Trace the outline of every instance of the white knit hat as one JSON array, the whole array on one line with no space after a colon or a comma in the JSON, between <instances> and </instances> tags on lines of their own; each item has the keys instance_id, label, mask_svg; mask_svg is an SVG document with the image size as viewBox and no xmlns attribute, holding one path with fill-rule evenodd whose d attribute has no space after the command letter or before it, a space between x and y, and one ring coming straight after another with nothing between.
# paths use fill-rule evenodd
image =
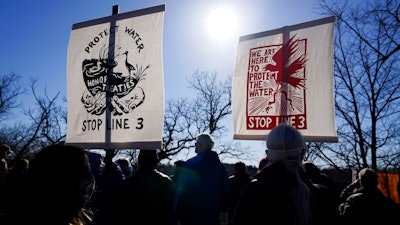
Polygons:
<instances>
[{"instance_id":1,"label":"white knit hat","mask_svg":"<svg viewBox=\"0 0 400 225\"><path fill-rule=\"evenodd\" d=\"M298 131L293 127L289 125L285 124L281 124L276 127L272 129L267 138L267 146L268 150L267 154L268 156L268 160L272 162L277 161L293 160L297 160L301 161L302 159L304 148L304 140L302 136L299 131Z\"/></svg>"}]
</instances>

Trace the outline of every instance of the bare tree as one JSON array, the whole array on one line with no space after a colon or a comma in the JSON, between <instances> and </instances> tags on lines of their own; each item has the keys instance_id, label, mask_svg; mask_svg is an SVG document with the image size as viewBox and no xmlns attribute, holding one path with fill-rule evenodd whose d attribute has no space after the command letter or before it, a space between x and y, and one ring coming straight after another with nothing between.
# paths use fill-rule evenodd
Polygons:
<instances>
[{"instance_id":1,"label":"bare tree","mask_svg":"<svg viewBox=\"0 0 400 225\"><path fill-rule=\"evenodd\" d=\"M226 127L222 125L221 121L227 116L231 114L231 78L228 78L225 82L217 80L217 73L200 72L198 71L192 75L191 79L188 80L189 88L193 89L196 92L197 96L192 107L191 115L196 120L196 130L199 132L207 131L217 138L227 131Z\"/></svg>"},{"instance_id":2,"label":"bare tree","mask_svg":"<svg viewBox=\"0 0 400 225\"><path fill-rule=\"evenodd\" d=\"M18 97L25 92L24 91L23 87L21 87L20 82L20 76L14 73L9 73L11 74L7 74L0 76L0 120L2 121L12 115L12 110L15 108L20 105L18 101Z\"/></svg>"},{"instance_id":3,"label":"bare tree","mask_svg":"<svg viewBox=\"0 0 400 225\"><path fill-rule=\"evenodd\" d=\"M400 164L400 154L398 142L399 133L400 83L400 64L399 60L400 54L400 4L398 0L354 2L321 0L319 5L323 14L336 16L335 45L335 92L336 98L335 102L339 140L339 145L333 145L317 143L320 148L316 148L314 153L319 157L331 165L345 166L349 168L357 168L370 167L374 169L398 168Z\"/></svg>"},{"instance_id":4,"label":"bare tree","mask_svg":"<svg viewBox=\"0 0 400 225\"><path fill-rule=\"evenodd\" d=\"M238 157L243 155L243 151L238 144L228 143L223 143L222 138L228 131L223 122L231 113L231 78L229 77L223 81L218 80L217 72L211 73L203 71L196 71L192 76L187 79L190 89L194 91L194 98L184 98L174 99L167 101L164 123L163 140L164 145L160 155L160 159L169 159L179 153L184 154L189 152L194 146L196 135L202 132L209 132L217 139L221 140L222 143L217 150L220 154L229 154Z\"/></svg>"},{"instance_id":5,"label":"bare tree","mask_svg":"<svg viewBox=\"0 0 400 225\"><path fill-rule=\"evenodd\" d=\"M32 110L30 108L27 113L32 122L31 126L35 128L36 135L40 141L43 148L48 145L55 144L65 141L66 134L65 132L66 122L65 118L66 112L64 108L58 104L60 92L59 92L53 97L49 97L46 90L44 90L44 97L37 95L37 81L32 81L31 86L31 91L35 99L36 103L36 108Z\"/></svg>"},{"instance_id":6,"label":"bare tree","mask_svg":"<svg viewBox=\"0 0 400 225\"><path fill-rule=\"evenodd\" d=\"M172 156L176 155L184 149L191 147L195 139L195 135L190 129L192 123L194 122L191 116L186 114L190 111L191 107L190 104L191 104L187 98L182 98L178 99L174 99L167 101L164 118L163 139L163 147L160 156L160 160L164 159L168 159Z\"/></svg>"},{"instance_id":7,"label":"bare tree","mask_svg":"<svg viewBox=\"0 0 400 225\"><path fill-rule=\"evenodd\" d=\"M20 122L11 127L3 127L0 131L0 138L11 146L16 154L14 158L17 159L23 157L29 157L37 151L44 147L49 145L63 142L66 136L65 131L66 123L62 118L65 113L62 107L58 104L59 94L58 92L54 97L49 97L45 90L44 97L39 96L37 92L37 81L32 80L30 86L35 102L35 107L27 110L25 114L27 116L26 123Z\"/></svg>"}]
</instances>

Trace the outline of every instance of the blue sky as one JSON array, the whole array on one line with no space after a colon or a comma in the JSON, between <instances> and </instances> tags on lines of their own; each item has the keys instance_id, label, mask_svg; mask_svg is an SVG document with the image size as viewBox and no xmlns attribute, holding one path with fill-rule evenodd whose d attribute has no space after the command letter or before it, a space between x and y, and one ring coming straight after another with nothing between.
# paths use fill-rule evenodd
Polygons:
<instances>
[{"instance_id":1,"label":"blue sky","mask_svg":"<svg viewBox=\"0 0 400 225\"><path fill-rule=\"evenodd\" d=\"M46 0L30 1L15 0L3 2L0 12L0 19L2 34L0 44L0 73L5 74L13 72L22 76L26 86L31 78L38 80L39 94L43 94L45 88L49 96L54 96L57 92L66 97L66 66L68 45L72 24L111 15L113 5L118 5L120 13L126 12L158 5L165 4L166 8L164 19L163 44L163 55L165 99L190 96L191 92L187 87L186 78L197 70L215 72L223 79L233 74L235 55L239 36L270 30L322 18L319 14L315 13L315 5L317 0L218 0L169 0L161 1L151 0L121 1L99 0L62 0L52 1ZM223 41L213 38L206 26L206 20L211 11L222 6L233 9L238 22L235 33ZM246 162L256 166L263 155L265 144L261 141L242 141L245 146L250 146L255 157ZM29 106L32 101L30 96L24 96L24 104Z\"/></svg>"}]
</instances>

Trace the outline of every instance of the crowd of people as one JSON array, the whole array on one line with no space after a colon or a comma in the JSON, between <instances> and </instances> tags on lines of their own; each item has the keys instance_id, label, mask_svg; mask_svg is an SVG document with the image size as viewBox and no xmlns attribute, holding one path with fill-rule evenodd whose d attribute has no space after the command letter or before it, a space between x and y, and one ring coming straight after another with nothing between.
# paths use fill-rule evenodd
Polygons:
<instances>
[{"instance_id":1,"label":"crowd of people","mask_svg":"<svg viewBox=\"0 0 400 225\"><path fill-rule=\"evenodd\" d=\"M303 160L307 150L302 135L292 126L280 124L267 135L265 157L261 159L257 173L253 176L247 173L245 164L240 161L234 164L234 172L230 175L214 149L215 139L208 133L201 133L196 136L195 156L185 161L177 161L174 175L168 175L158 170L158 155L156 149L142 149L138 156L138 166L134 170L129 160L121 158L106 166L101 155L78 147L65 144L57 144L43 148L31 160L23 159L17 161L9 168L6 156L13 151L8 145L0 145L0 224L9 225L47 224L56 225L118 225L123 224L156 225L239 225L252 224L317 225L321 224L340 225L375 223L387 224L395 219L400 210L400 206L381 192L378 188L378 177L376 171L366 167L360 171L356 180L340 192L331 178L320 170L315 164Z\"/></svg>"}]
</instances>

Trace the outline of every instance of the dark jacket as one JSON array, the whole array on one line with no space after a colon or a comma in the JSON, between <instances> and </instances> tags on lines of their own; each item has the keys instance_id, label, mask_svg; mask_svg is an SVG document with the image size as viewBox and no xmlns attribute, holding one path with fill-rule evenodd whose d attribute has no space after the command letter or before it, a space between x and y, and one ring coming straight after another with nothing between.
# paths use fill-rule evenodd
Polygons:
<instances>
[{"instance_id":1,"label":"dark jacket","mask_svg":"<svg viewBox=\"0 0 400 225\"><path fill-rule=\"evenodd\" d=\"M239 225L252 224L252 225L269 223L274 224L289 225L293 219L291 216L293 211L291 201L292 198L290 194L295 189L293 188L297 185L294 176L286 170L281 164L276 164L264 168L263 170L258 173L257 178L251 181L244 189L234 214L231 224Z\"/></svg>"},{"instance_id":2,"label":"dark jacket","mask_svg":"<svg viewBox=\"0 0 400 225\"><path fill-rule=\"evenodd\" d=\"M209 150L205 150L185 162L184 168L179 175L177 182L180 221L182 225L219 225L219 215L220 211L227 210L229 195L229 186L227 173L216 152Z\"/></svg>"},{"instance_id":3,"label":"dark jacket","mask_svg":"<svg viewBox=\"0 0 400 225\"><path fill-rule=\"evenodd\" d=\"M261 224L268 224L291 225L296 224L295 211L296 210L293 196L299 184L298 180L293 173L290 172L280 163L264 167L257 175L257 179L253 179L244 189L230 224L239 225L243 225L250 224L254 225ZM325 197L327 193L326 187L313 185L308 179L303 172L301 175L302 179L307 185L311 192L309 204L311 209L307 212L311 214L311 218L314 222L313 225L322 224L332 224L334 212L327 212L328 208L332 208L334 203L326 201ZM299 165L300 174L302 170Z\"/></svg>"},{"instance_id":4,"label":"dark jacket","mask_svg":"<svg viewBox=\"0 0 400 225\"><path fill-rule=\"evenodd\" d=\"M240 197L242 191L245 185L247 185L251 180L251 178L249 174L245 172L236 172L228 178L230 187L230 192L229 211L229 218L231 218L235 209L237 203Z\"/></svg>"},{"instance_id":5,"label":"dark jacket","mask_svg":"<svg viewBox=\"0 0 400 225\"><path fill-rule=\"evenodd\" d=\"M341 220L344 225L363 224L391 224L396 222L397 218L399 212L400 214L400 206L390 199L383 195L381 191L377 187L371 188L360 187L355 193L350 195L346 200L343 206L341 214Z\"/></svg>"},{"instance_id":6,"label":"dark jacket","mask_svg":"<svg viewBox=\"0 0 400 225\"><path fill-rule=\"evenodd\" d=\"M169 225L174 223L174 203L176 191L174 183L167 175L162 173L155 169L149 168L138 168L131 176L126 179L118 189L114 196L113 201L111 219L111 224L116 224L120 225L125 224L150 225Z\"/></svg>"}]
</instances>

